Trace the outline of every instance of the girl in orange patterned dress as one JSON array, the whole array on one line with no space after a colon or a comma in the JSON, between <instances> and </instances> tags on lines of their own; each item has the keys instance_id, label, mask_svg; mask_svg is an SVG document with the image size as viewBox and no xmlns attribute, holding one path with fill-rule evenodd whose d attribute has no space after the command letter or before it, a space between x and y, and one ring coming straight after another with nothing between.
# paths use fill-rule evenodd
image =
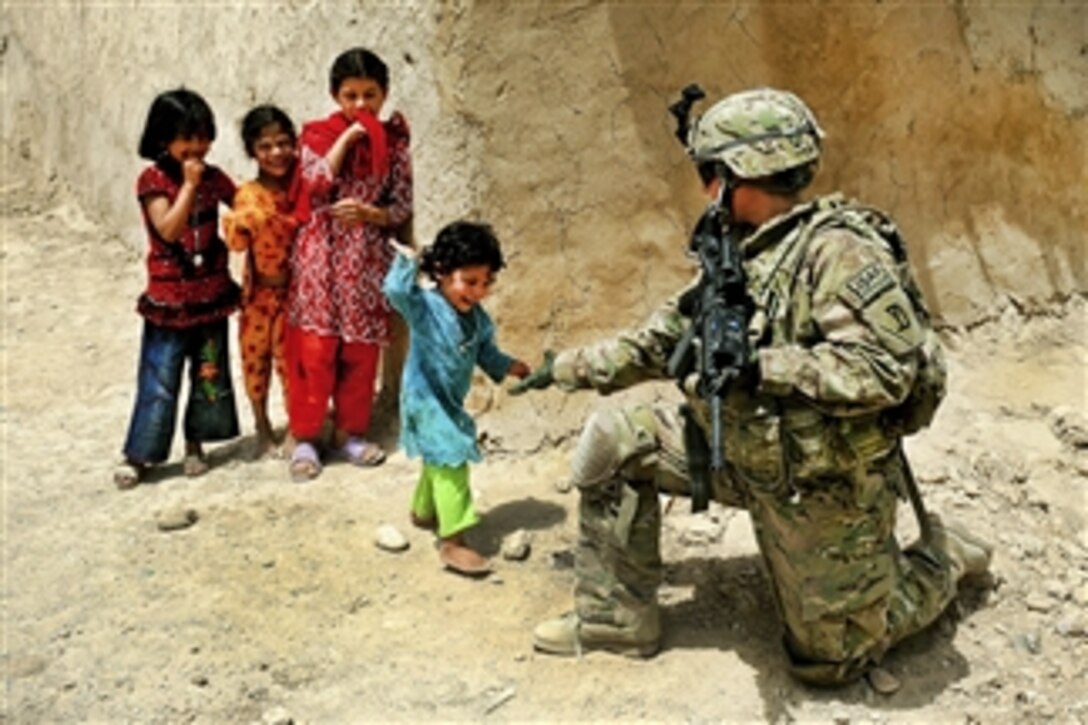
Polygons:
<instances>
[{"instance_id":1,"label":"girl in orange patterned dress","mask_svg":"<svg viewBox=\"0 0 1088 725\"><path fill-rule=\"evenodd\" d=\"M242 121L242 138L247 152L258 164L258 177L238 188L232 214L225 223L227 244L232 250L246 254L239 330L245 383L255 420L257 456L261 457L275 451L278 444L268 414L267 405L273 365L286 400L287 382L284 353L286 300L289 280L289 254L298 224L290 208L288 191L297 159L297 138L294 126L287 114L275 106L261 105L248 112Z\"/></svg>"}]
</instances>

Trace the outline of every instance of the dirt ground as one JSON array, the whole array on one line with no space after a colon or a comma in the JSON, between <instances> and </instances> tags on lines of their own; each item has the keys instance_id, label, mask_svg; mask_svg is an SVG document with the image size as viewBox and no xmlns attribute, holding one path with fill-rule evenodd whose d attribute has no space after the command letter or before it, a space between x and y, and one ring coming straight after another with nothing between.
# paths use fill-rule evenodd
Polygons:
<instances>
[{"instance_id":1,"label":"dirt ground","mask_svg":"<svg viewBox=\"0 0 1088 725\"><path fill-rule=\"evenodd\" d=\"M563 660L533 653L529 634L536 623L570 608L577 497L560 492L572 430L538 430L537 440L561 441L530 453L496 450L472 474L484 520L476 541L496 556L503 538L521 528L532 536L532 553L523 563L496 558L496 573L486 581L469 581L441 571L430 537L406 525L407 502L418 466L397 453L379 470L333 465L312 485L290 485L282 461L248 461L252 427L244 400L238 405L247 437L211 450L215 468L201 480L180 476L179 453L148 485L120 494L109 479L131 408L140 323L132 308L144 275L138 253L94 224L61 194L33 195L15 185L0 193L3 228L3 714L4 722L159 722L558 721L1085 722L1088 718L1088 561L1085 528L1088 428L1085 418L1085 301L1056 305L1049 315L1023 319L1012 306L1003 318L950 336L952 392L934 427L908 443L929 506L970 524L997 544L991 589L966 591L952 613L890 656L886 667L904 682L900 692L885 698L861 683L830 691L806 688L785 674L778 622L744 513L717 509L696 518L677 500L666 518L663 652L650 660L634 661L598 653ZM412 544L404 553L390 554L374 546L375 530L383 523L395 524ZM199 520L183 530L160 531L161 517L192 509ZM496 395L510 412L525 404ZM904 536L910 536L911 514L903 508Z\"/></svg>"}]
</instances>

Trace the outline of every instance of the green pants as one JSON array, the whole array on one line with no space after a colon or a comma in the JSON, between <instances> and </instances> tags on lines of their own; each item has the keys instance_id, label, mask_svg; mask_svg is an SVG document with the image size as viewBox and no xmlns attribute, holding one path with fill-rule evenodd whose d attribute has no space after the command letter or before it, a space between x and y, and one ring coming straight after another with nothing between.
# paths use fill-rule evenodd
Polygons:
<instances>
[{"instance_id":1,"label":"green pants","mask_svg":"<svg viewBox=\"0 0 1088 725\"><path fill-rule=\"evenodd\" d=\"M437 517L439 538L448 538L478 523L479 517L473 505L467 463L454 467L429 464L424 463L418 483L413 495L411 505L412 512L419 518L426 519Z\"/></svg>"}]
</instances>

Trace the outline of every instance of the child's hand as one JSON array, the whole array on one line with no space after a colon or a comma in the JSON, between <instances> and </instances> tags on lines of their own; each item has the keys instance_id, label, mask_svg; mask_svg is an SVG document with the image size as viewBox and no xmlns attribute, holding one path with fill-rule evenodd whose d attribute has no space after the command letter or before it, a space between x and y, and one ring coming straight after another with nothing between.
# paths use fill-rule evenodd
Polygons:
<instances>
[{"instance_id":1,"label":"child's hand","mask_svg":"<svg viewBox=\"0 0 1088 725\"><path fill-rule=\"evenodd\" d=\"M354 144L368 134L366 130L358 121L354 121L344 132L345 140L349 146Z\"/></svg>"},{"instance_id":2,"label":"child's hand","mask_svg":"<svg viewBox=\"0 0 1088 725\"><path fill-rule=\"evenodd\" d=\"M388 239L389 243L397 253L409 259L414 259L417 255L417 251L414 249L400 242L393 239Z\"/></svg>"},{"instance_id":3,"label":"child's hand","mask_svg":"<svg viewBox=\"0 0 1088 725\"><path fill-rule=\"evenodd\" d=\"M520 360L515 360L510 366L508 373L520 379L526 378L531 372L530 367L524 362Z\"/></svg>"},{"instance_id":4,"label":"child's hand","mask_svg":"<svg viewBox=\"0 0 1088 725\"><path fill-rule=\"evenodd\" d=\"M545 350L541 365L537 369L532 371L519 382L511 387L508 392L512 395L520 395L530 390L540 390L548 388L555 382L553 373L554 363L556 355L552 350Z\"/></svg>"},{"instance_id":5,"label":"child's hand","mask_svg":"<svg viewBox=\"0 0 1088 725\"><path fill-rule=\"evenodd\" d=\"M203 160L198 158L192 157L184 160L182 164L183 182L195 186L199 185L203 175L205 167Z\"/></svg>"},{"instance_id":6,"label":"child's hand","mask_svg":"<svg viewBox=\"0 0 1088 725\"><path fill-rule=\"evenodd\" d=\"M335 219L345 224L357 224L368 223L384 227L388 219L388 214L385 210L370 204L364 203L352 198L344 198L330 205L330 212Z\"/></svg>"}]
</instances>

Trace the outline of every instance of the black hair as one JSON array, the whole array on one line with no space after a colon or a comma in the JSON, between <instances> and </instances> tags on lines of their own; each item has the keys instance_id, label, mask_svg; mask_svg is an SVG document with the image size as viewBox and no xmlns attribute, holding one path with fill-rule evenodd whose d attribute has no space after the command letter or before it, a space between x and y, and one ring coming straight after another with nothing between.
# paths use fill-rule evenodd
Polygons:
<instances>
[{"instance_id":1,"label":"black hair","mask_svg":"<svg viewBox=\"0 0 1088 725\"><path fill-rule=\"evenodd\" d=\"M158 95L150 107L144 129L139 143L138 152L141 157L154 161L164 153L168 144L179 138L205 138L210 141L215 141L216 131L214 116L208 104L198 93L182 88L178 88Z\"/></svg>"},{"instance_id":2,"label":"black hair","mask_svg":"<svg viewBox=\"0 0 1088 725\"><path fill-rule=\"evenodd\" d=\"M440 230L433 244L423 250L420 260L420 269L433 279L463 267L485 265L494 273L505 266L500 244L492 228L488 224L458 221L449 224Z\"/></svg>"},{"instance_id":3,"label":"black hair","mask_svg":"<svg viewBox=\"0 0 1088 725\"><path fill-rule=\"evenodd\" d=\"M336 95L344 81L349 78L368 78L373 80L379 85L383 92L388 92L388 68L381 58L367 48L355 47L342 53L335 59L329 74L330 93Z\"/></svg>"},{"instance_id":4,"label":"black hair","mask_svg":"<svg viewBox=\"0 0 1088 725\"><path fill-rule=\"evenodd\" d=\"M297 134L293 123L289 116L281 109L276 106L267 104L255 107L245 114L241 123L241 135L246 152L250 157L254 157L254 145L266 127L273 125L277 125L283 133L287 134L293 142L297 141Z\"/></svg>"}]
</instances>

